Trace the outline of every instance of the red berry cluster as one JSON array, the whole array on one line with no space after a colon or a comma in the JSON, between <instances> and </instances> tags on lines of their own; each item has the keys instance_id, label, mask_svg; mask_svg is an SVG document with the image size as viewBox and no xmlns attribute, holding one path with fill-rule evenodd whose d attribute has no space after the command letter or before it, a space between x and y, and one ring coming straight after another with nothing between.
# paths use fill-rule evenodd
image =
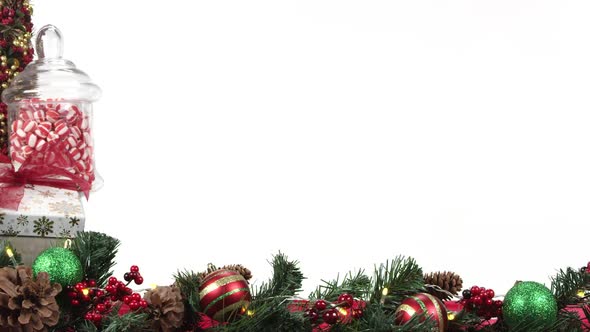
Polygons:
<instances>
[{"instance_id":1,"label":"red berry cluster","mask_svg":"<svg viewBox=\"0 0 590 332\"><path fill-rule=\"evenodd\" d=\"M132 266L131 266L130 270L131 271L124 274L124 280L128 282L134 281L137 285L141 285L142 284L144 280L140 273L139 274L139 270L138 266L134 265Z\"/></svg>"},{"instance_id":2,"label":"red berry cluster","mask_svg":"<svg viewBox=\"0 0 590 332\"><path fill-rule=\"evenodd\" d=\"M96 288L96 283L93 279L77 283L74 287L70 286L67 289L67 293L70 300L71 305L77 307L81 305L91 303L95 298L104 296L104 291Z\"/></svg>"},{"instance_id":3,"label":"red berry cluster","mask_svg":"<svg viewBox=\"0 0 590 332\"><path fill-rule=\"evenodd\" d=\"M110 277L107 286L103 289L97 288L95 280L90 280L78 283L73 287L68 287L68 295L70 299L70 303L75 307L83 307L87 309L84 318L98 326L106 314L110 312L113 306L113 302L121 301L127 305L132 310L137 310L141 308L147 308L148 303L142 299L140 294L135 292L128 286L132 280L137 284L143 283L143 279L139 273L139 268L133 265L130 270L137 276L129 280L127 283L120 281L115 277Z\"/></svg>"},{"instance_id":4,"label":"red berry cluster","mask_svg":"<svg viewBox=\"0 0 590 332\"><path fill-rule=\"evenodd\" d=\"M140 308L146 308L148 305L146 301L142 299L138 293L134 293L128 286L133 280L138 286L144 282L139 272L139 268L135 265L130 267L130 272L125 273L124 278L127 282L127 285L122 281L117 280L117 278L113 277L109 278L108 285L104 288L110 295L112 301L123 301L132 310L137 310Z\"/></svg>"},{"instance_id":5,"label":"red berry cluster","mask_svg":"<svg viewBox=\"0 0 590 332\"><path fill-rule=\"evenodd\" d=\"M495 293L493 289L487 289L483 287L474 286L463 291L463 298L461 302L468 311L474 311L479 316L488 320L494 317L498 317L502 315L502 308L503 302L500 300L493 300Z\"/></svg>"},{"instance_id":6,"label":"red berry cluster","mask_svg":"<svg viewBox=\"0 0 590 332\"><path fill-rule=\"evenodd\" d=\"M353 296L347 293L343 293L338 298L337 303L330 303L322 299L317 300L313 303L312 307L305 310L304 314L312 323L320 325L322 324L333 325L339 322L346 323L350 322L352 318L359 319L363 314L363 306L360 301L354 299Z\"/></svg>"}]
</instances>

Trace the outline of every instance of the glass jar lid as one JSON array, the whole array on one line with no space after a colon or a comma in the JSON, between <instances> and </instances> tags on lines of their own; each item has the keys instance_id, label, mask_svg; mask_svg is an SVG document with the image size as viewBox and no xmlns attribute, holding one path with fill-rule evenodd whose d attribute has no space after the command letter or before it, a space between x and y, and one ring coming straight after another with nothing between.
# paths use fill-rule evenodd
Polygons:
<instances>
[{"instance_id":1,"label":"glass jar lid","mask_svg":"<svg viewBox=\"0 0 590 332\"><path fill-rule=\"evenodd\" d=\"M2 100L6 103L11 103L23 100L40 99L44 100L51 99L72 101L91 102L98 100L101 94L100 88L92 82L88 75L77 68L72 62L62 58L63 52L63 44L61 32L54 25L46 25L40 29L37 35L35 47L38 59L32 62L18 75L14 78L10 85L2 94Z\"/></svg>"}]
</instances>

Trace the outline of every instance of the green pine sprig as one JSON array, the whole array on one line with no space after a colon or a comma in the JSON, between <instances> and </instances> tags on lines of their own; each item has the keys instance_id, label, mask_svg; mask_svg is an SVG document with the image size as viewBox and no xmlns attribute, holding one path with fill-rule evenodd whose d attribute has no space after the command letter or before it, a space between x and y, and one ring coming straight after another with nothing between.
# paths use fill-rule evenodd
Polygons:
<instances>
[{"instance_id":1,"label":"green pine sprig","mask_svg":"<svg viewBox=\"0 0 590 332\"><path fill-rule=\"evenodd\" d=\"M391 309L395 309L406 297L413 295L424 290L424 286L423 273L421 268L412 257L407 258L403 256L398 256L391 261L388 261L375 268L373 280L373 290L369 300L372 303L381 303Z\"/></svg>"},{"instance_id":2,"label":"green pine sprig","mask_svg":"<svg viewBox=\"0 0 590 332\"><path fill-rule=\"evenodd\" d=\"M94 232L79 232L73 241L71 249L81 261L85 277L89 279L94 279L99 287L105 287L109 277L113 274L112 268L115 266L115 258L121 241L102 233Z\"/></svg>"},{"instance_id":3,"label":"green pine sprig","mask_svg":"<svg viewBox=\"0 0 590 332\"><path fill-rule=\"evenodd\" d=\"M571 304L579 303L580 299L577 295L578 291L588 288L590 281L589 275L588 273L573 269L568 267L566 270L560 269L556 275L551 278L551 290L557 300L558 308L562 309Z\"/></svg>"}]
</instances>

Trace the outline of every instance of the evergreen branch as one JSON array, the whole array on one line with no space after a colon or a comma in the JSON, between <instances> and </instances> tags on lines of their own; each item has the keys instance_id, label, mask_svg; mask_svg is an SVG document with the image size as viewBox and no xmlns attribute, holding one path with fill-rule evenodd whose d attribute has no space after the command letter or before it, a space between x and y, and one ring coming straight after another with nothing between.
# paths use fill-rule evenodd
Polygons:
<instances>
[{"instance_id":1,"label":"evergreen branch","mask_svg":"<svg viewBox=\"0 0 590 332\"><path fill-rule=\"evenodd\" d=\"M424 287L423 274L422 270L413 258L406 258L402 256L398 256L392 261L381 265L375 268L375 272L373 280L373 293L370 299L371 303L380 302L385 305L389 305L391 309L397 307L403 299L410 295L423 291Z\"/></svg>"},{"instance_id":2,"label":"evergreen branch","mask_svg":"<svg viewBox=\"0 0 590 332\"><path fill-rule=\"evenodd\" d=\"M287 308L287 300L282 303L273 301L272 302L260 303L253 302L249 310L252 314L239 317L238 320L230 324L217 326L213 331L234 332L250 331L271 332L307 332L312 330L310 321L304 318L302 312L291 313Z\"/></svg>"},{"instance_id":3,"label":"evergreen branch","mask_svg":"<svg viewBox=\"0 0 590 332\"><path fill-rule=\"evenodd\" d=\"M425 313L416 315L403 325L399 325L395 323L395 316L385 311L383 307L379 305L373 305L372 308L367 308L362 318L351 324L341 324L333 331L351 332L355 331L370 332L374 331L381 332L416 332L418 331L431 332L436 330L434 321L427 318Z\"/></svg>"},{"instance_id":4,"label":"evergreen branch","mask_svg":"<svg viewBox=\"0 0 590 332\"><path fill-rule=\"evenodd\" d=\"M76 326L76 332L97 332L98 330L96 326L92 323L89 321L84 320L83 322ZM53 331L60 331L62 330L58 330L54 329Z\"/></svg>"},{"instance_id":5,"label":"evergreen branch","mask_svg":"<svg viewBox=\"0 0 590 332\"><path fill-rule=\"evenodd\" d=\"M237 317L237 320L231 324L217 327L215 330L229 332L249 331L274 332L297 332L310 331L311 327L310 322L304 318L301 312L293 313L288 310L287 306L290 302L289 298L293 296L300 291L304 277L298 266L298 262L289 260L287 256L279 252L270 262L273 268L273 277L268 281L253 290L253 298L249 308L250 314Z\"/></svg>"},{"instance_id":6,"label":"evergreen branch","mask_svg":"<svg viewBox=\"0 0 590 332\"><path fill-rule=\"evenodd\" d=\"M557 300L558 308L562 309L568 305L580 302L577 296L578 291L588 284L588 278L586 273L578 271L568 267L565 271L560 269L556 276L551 278L551 290Z\"/></svg>"},{"instance_id":7,"label":"evergreen branch","mask_svg":"<svg viewBox=\"0 0 590 332\"><path fill-rule=\"evenodd\" d=\"M449 328L448 328L450 332L455 332L464 331L465 326L472 326L476 327L481 325L483 321L481 317L472 312L466 310L462 310L457 313L452 321L449 321Z\"/></svg>"},{"instance_id":8,"label":"evergreen branch","mask_svg":"<svg viewBox=\"0 0 590 332\"><path fill-rule=\"evenodd\" d=\"M95 280L98 286L104 287L108 279L113 273L112 269L115 264L115 257L118 251L120 241L105 234L96 232L79 232L73 242L71 249L81 261L86 278Z\"/></svg>"},{"instance_id":9,"label":"evergreen branch","mask_svg":"<svg viewBox=\"0 0 590 332\"><path fill-rule=\"evenodd\" d=\"M184 299L185 313L185 319L187 324L191 326L196 324L201 317L196 313L200 311L200 306L199 289L202 281L198 274L191 271L178 271L176 275L174 275L175 280L175 284L179 289Z\"/></svg>"},{"instance_id":10,"label":"evergreen branch","mask_svg":"<svg viewBox=\"0 0 590 332\"><path fill-rule=\"evenodd\" d=\"M340 283L339 277L332 281L322 280L322 285L318 286L316 290L310 295L310 299L323 299L329 301L333 301L337 300L338 296L343 293L348 293L356 297L363 297L368 293L371 288L372 282L371 278L365 275L365 271L361 269L354 274L350 271Z\"/></svg>"},{"instance_id":11,"label":"evergreen branch","mask_svg":"<svg viewBox=\"0 0 590 332\"><path fill-rule=\"evenodd\" d=\"M299 262L297 261L290 261L287 256L279 252L277 255L273 256L272 262L270 262L273 268L273 275L272 279L256 288L253 293L255 299L260 300L268 299L274 297L286 297L293 296L301 290L301 287L304 277L298 266Z\"/></svg>"},{"instance_id":12,"label":"evergreen branch","mask_svg":"<svg viewBox=\"0 0 590 332\"><path fill-rule=\"evenodd\" d=\"M118 306L117 309L112 311L115 312L107 317L107 322L105 322L105 327L101 332L145 332L152 331L148 322L148 313L136 313L134 312L119 316L118 313Z\"/></svg>"}]
</instances>

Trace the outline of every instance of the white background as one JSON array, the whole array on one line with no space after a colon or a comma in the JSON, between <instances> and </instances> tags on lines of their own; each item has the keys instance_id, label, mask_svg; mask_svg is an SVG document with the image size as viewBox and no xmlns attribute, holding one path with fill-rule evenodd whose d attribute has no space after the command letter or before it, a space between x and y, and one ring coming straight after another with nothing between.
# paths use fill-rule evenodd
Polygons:
<instances>
[{"instance_id":1,"label":"white background","mask_svg":"<svg viewBox=\"0 0 590 332\"><path fill-rule=\"evenodd\" d=\"M271 275L267 260L280 250L301 261L309 291L323 278L331 278L355 268L367 268L399 254L414 256L425 271L452 270L462 275L467 287L476 284L505 293L516 280L534 280L547 283L558 267L585 265L588 260L588 223L590 216L589 98L590 84L590 4L586 1L270 1L100 1L56 0L34 2L36 27L53 22L65 35L65 55L91 76L105 90L95 112L97 166L105 180L105 188L92 195L87 207L87 229L105 232L122 240L117 275L137 263L148 283L168 284L179 267L202 271L210 261L217 264L242 263L252 269L259 283Z\"/></svg>"}]
</instances>

